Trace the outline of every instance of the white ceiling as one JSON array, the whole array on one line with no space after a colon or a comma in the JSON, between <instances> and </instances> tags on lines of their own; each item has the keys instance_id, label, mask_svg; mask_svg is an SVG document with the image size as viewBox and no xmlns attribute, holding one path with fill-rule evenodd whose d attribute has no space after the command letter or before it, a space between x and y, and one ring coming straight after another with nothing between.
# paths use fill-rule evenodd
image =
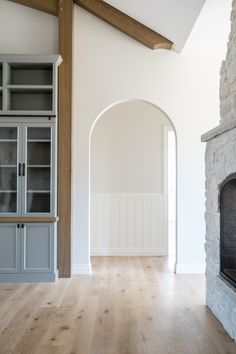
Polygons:
<instances>
[{"instance_id":1,"label":"white ceiling","mask_svg":"<svg viewBox=\"0 0 236 354\"><path fill-rule=\"evenodd\" d=\"M184 45L205 2L205 0L127 0L104 0L108 3L147 26L171 40L175 44L174 48L178 51L181 51Z\"/></svg>"}]
</instances>

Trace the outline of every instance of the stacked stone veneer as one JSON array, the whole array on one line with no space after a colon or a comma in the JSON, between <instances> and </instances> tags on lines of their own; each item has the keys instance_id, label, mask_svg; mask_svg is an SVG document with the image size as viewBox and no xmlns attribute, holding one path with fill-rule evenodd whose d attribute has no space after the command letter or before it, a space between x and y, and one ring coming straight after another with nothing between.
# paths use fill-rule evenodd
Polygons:
<instances>
[{"instance_id":1,"label":"stacked stone veneer","mask_svg":"<svg viewBox=\"0 0 236 354\"><path fill-rule=\"evenodd\" d=\"M220 222L219 199L220 186L225 179L231 174L236 172L236 0L234 0L231 18L232 24L229 39L226 59L222 65L221 72L220 95L221 102L220 107L221 121L219 126L206 134L202 137L202 141L207 141L206 152L206 212L205 216L206 220L206 241L205 245L206 255L206 300L209 307L233 339L236 340L236 289L220 277Z\"/></svg>"}]
</instances>

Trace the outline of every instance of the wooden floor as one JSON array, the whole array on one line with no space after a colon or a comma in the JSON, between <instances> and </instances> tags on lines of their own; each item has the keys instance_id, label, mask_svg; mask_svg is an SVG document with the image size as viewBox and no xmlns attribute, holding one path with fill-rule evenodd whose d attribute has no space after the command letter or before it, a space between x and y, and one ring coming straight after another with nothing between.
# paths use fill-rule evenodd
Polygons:
<instances>
[{"instance_id":1,"label":"wooden floor","mask_svg":"<svg viewBox=\"0 0 236 354\"><path fill-rule=\"evenodd\" d=\"M72 279L61 279L55 284L0 284L0 354L134 354L236 354L236 345L225 332L221 325L204 305L204 275L175 275L169 268L165 258L153 257L94 257L92 261L94 273L90 276L78 276Z\"/></svg>"}]
</instances>

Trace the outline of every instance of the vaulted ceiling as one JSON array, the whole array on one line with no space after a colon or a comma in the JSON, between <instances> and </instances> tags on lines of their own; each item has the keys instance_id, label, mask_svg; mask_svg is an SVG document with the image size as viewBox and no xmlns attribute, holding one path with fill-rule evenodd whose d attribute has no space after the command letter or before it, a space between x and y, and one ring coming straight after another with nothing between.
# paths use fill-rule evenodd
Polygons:
<instances>
[{"instance_id":1,"label":"vaulted ceiling","mask_svg":"<svg viewBox=\"0 0 236 354\"><path fill-rule=\"evenodd\" d=\"M174 48L178 51L181 51L188 37L205 2L205 0L135 0L104 0L109 4L117 8L126 14L167 38L171 40L174 44Z\"/></svg>"},{"instance_id":2,"label":"vaulted ceiling","mask_svg":"<svg viewBox=\"0 0 236 354\"><path fill-rule=\"evenodd\" d=\"M173 48L180 52L187 40L189 35L204 4L205 0L128 0L74 0L77 5L81 6L95 15L136 39L152 49L159 49L157 48L169 49ZM64 7L65 0L11 0L11 1L32 7L49 13L58 16L61 3ZM66 0L70 2L73 0Z\"/></svg>"}]
</instances>

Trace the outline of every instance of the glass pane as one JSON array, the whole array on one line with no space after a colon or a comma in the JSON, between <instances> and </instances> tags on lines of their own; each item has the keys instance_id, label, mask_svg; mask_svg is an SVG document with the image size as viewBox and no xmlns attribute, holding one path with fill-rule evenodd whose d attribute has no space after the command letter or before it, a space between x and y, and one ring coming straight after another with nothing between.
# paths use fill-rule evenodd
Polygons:
<instances>
[{"instance_id":1,"label":"glass pane","mask_svg":"<svg viewBox=\"0 0 236 354\"><path fill-rule=\"evenodd\" d=\"M35 191L41 190L45 190L50 191L50 168L36 167L28 167L27 180L27 189L30 190L37 190Z\"/></svg>"},{"instance_id":2,"label":"glass pane","mask_svg":"<svg viewBox=\"0 0 236 354\"><path fill-rule=\"evenodd\" d=\"M0 192L0 212L3 213L16 212L17 208L16 210L17 193L11 193L5 192L7 193Z\"/></svg>"},{"instance_id":3,"label":"glass pane","mask_svg":"<svg viewBox=\"0 0 236 354\"><path fill-rule=\"evenodd\" d=\"M15 167L1 167L0 165L0 191L5 191L7 190L16 191L17 187L17 168Z\"/></svg>"},{"instance_id":4,"label":"glass pane","mask_svg":"<svg viewBox=\"0 0 236 354\"><path fill-rule=\"evenodd\" d=\"M48 193L36 193L28 192L27 195L27 212L36 213L45 213L50 212L50 194Z\"/></svg>"},{"instance_id":5,"label":"glass pane","mask_svg":"<svg viewBox=\"0 0 236 354\"><path fill-rule=\"evenodd\" d=\"M17 139L17 128L13 127L1 127L0 130L0 139Z\"/></svg>"},{"instance_id":6,"label":"glass pane","mask_svg":"<svg viewBox=\"0 0 236 354\"><path fill-rule=\"evenodd\" d=\"M0 165L16 165L17 163L17 143L14 141L1 141L0 139Z\"/></svg>"},{"instance_id":7,"label":"glass pane","mask_svg":"<svg viewBox=\"0 0 236 354\"><path fill-rule=\"evenodd\" d=\"M28 149L27 153L28 157L27 161L28 165L50 165L50 157L51 143L46 141L47 142L33 142L29 141L27 145L28 145Z\"/></svg>"},{"instance_id":8,"label":"glass pane","mask_svg":"<svg viewBox=\"0 0 236 354\"><path fill-rule=\"evenodd\" d=\"M0 127L0 212L4 213L13 212L17 212L17 139L17 127Z\"/></svg>"},{"instance_id":9,"label":"glass pane","mask_svg":"<svg viewBox=\"0 0 236 354\"><path fill-rule=\"evenodd\" d=\"M27 213L49 213L51 207L50 203L51 183L51 128L37 128L28 128L27 131L27 199Z\"/></svg>"},{"instance_id":10,"label":"glass pane","mask_svg":"<svg viewBox=\"0 0 236 354\"><path fill-rule=\"evenodd\" d=\"M51 133L50 128L28 128L28 140L51 140Z\"/></svg>"}]
</instances>

